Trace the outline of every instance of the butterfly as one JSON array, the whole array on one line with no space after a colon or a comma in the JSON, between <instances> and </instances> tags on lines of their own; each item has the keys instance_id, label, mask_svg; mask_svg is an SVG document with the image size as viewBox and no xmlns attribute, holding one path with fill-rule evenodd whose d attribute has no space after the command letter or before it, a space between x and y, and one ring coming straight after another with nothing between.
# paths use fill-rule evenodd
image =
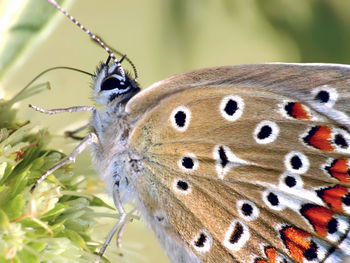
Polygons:
<instances>
[{"instance_id":1,"label":"butterfly","mask_svg":"<svg viewBox=\"0 0 350 263\"><path fill-rule=\"evenodd\" d=\"M138 210L159 239L173 262L340 262L349 252L349 214L350 210L349 171L350 138L349 131L349 107L346 88L350 79L350 67L340 65L276 64L258 64L206 69L183 74L161 81L138 93L125 104L117 102L113 110L108 106L99 127L94 126L101 146L95 146L95 164L109 181L108 185L117 185L119 195L127 196L127 200L136 200ZM105 94L104 82L113 76L113 66L108 72L102 67L94 86L104 98L107 105L114 104L115 94L121 92L120 88L109 89ZM117 101L122 101L133 89L118 97ZM114 111L116 117L110 118Z\"/></svg>"},{"instance_id":2,"label":"butterfly","mask_svg":"<svg viewBox=\"0 0 350 263\"><path fill-rule=\"evenodd\" d=\"M76 107L74 111L91 110L90 133L67 159L72 160L86 145L91 145L93 152L93 163L113 197L121 216L114 232L119 232L127 217L122 204L132 201L143 219L152 230L172 262L245 262L264 263L287 262L342 262L350 253L350 133L350 66L335 64L297 64L273 63L231 66L203 69L174 76L156 83L141 91L135 78L124 71L119 61L109 53L109 58L106 63L102 63L94 78L92 97L100 107ZM82 26L64 10L58 8L84 30Z\"/></svg>"}]
</instances>

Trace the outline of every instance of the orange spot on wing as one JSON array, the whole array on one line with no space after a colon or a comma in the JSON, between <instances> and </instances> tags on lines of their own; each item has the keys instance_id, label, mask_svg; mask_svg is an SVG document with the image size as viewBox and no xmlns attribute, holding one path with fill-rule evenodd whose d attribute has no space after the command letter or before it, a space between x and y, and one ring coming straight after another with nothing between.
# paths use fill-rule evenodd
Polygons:
<instances>
[{"instance_id":1,"label":"orange spot on wing","mask_svg":"<svg viewBox=\"0 0 350 263\"><path fill-rule=\"evenodd\" d=\"M271 247L270 247L266 249L265 252L268 259L270 263L276 263L277 261L277 252L275 248Z\"/></svg>"},{"instance_id":2,"label":"orange spot on wing","mask_svg":"<svg viewBox=\"0 0 350 263\"><path fill-rule=\"evenodd\" d=\"M307 239L310 235L306 232L302 230L295 227L289 226L281 230L281 234L282 238L292 257L296 262L303 262L304 256L304 252L311 247L311 243L312 242Z\"/></svg>"},{"instance_id":3,"label":"orange spot on wing","mask_svg":"<svg viewBox=\"0 0 350 263\"><path fill-rule=\"evenodd\" d=\"M329 127L325 126L316 126L311 129L308 134L304 139L305 142L311 146L324 151L332 151L336 148L331 144L332 135L332 131Z\"/></svg>"},{"instance_id":4,"label":"orange spot on wing","mask_svg":"<svg viewBox=\"0 0 350 263\"><path fill-rule=\"evenodd\" d=\"M292 110L291 114L294 118L299 119L311 119L311 115L310 117L306 109L302 104L295 102L293 106L292 105Z\"/></svg>"},{"instance_id":5,"label":"orange spot on wing","mask_svg":"<svg viewBox=\"0 0 350 263\"><path fill-rule=\"evenodd\" d=\"M311 206L306 206L302 208L302 213L310 222L313 226L315 230L319 235L323 236L327 236L328 230L328 224L329 222L332 218L334 214L335 213L331 210L327 208L321 206L309 205Z\"/></svg>"},{"instance_id":6,"label":"orange spot on wing","mask_svg":"<svg viewBox=\"0 0 350 263\"><path fill-rule=\"evenodd\" d=\"M348 183L350 182L349 169L348 163L348 159L341 158L333 161L333 163L328 167L326 167L326 169L330 174L330 175L334 177L340 181Z\"/></svg>"},{"instance_id":7,"label":"orange spot on wing","mask_svg":"<svg viewBox=\"0 0 350 263\"><path fill-rule=\"evenodd\" d=\"M265 256L267 257L267 261L266 259L259 258L255 259L254 263L277 263L277 252L276 248L268 246L264 248Z\"/></svg>"},{"instance_id":8,"label":"orange spot on wing","mask_svg":"<svg viewBox=\"0 0 350 263\"><path fill-rule=\"evenodd\" d=\"M324 202L325 202L333 209L337 212L341 212L343 211L342 204L342 199L345 195L349 193L348 188L344 186L338 185L335 186L327 189L328 188L319 191L320 195L320 196Z\"/></svg>"}]
</instances>

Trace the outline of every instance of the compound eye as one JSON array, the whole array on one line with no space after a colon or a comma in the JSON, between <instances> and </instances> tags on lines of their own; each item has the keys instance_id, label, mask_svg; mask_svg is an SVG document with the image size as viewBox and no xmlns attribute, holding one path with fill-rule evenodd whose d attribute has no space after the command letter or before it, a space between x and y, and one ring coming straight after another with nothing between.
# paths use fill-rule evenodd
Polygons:
<instances>
[{"instance_id":1,"label":"compound eye","mask_svg":"<svg viewBox=\"0 0 350 263\"><path fill-rule=\"evenodd\" d=\"M103 81L101 84L101 91L112 90L117 89L122 91L123 90L127 89L128 87L122 79L120 75L115 74L113 75L112 75L103 80Z\"/></svg>"}]
</instances>

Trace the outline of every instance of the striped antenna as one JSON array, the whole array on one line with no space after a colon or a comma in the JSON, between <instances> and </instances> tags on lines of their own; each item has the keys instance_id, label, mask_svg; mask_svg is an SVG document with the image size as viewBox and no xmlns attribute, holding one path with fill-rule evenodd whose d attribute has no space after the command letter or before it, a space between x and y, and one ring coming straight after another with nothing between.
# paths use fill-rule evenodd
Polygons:
<instances>
[{"instance_id":1,"label":"striped antenna","mask_svg":"<svg viewBox=\"0 0 350 263\"><path fill-rule=\"evenodd\" d=\"M119 70L121 75L124 79L125 81L125 74L124 70L112 51L101 39L91 32L83 25L79 22L65 10L54 0L47 0L49 3L55 7L62 13L67 17L79 27L86 33L102 47L109 55L114 61L117 66Z\"/></svg>"}]
</instances>

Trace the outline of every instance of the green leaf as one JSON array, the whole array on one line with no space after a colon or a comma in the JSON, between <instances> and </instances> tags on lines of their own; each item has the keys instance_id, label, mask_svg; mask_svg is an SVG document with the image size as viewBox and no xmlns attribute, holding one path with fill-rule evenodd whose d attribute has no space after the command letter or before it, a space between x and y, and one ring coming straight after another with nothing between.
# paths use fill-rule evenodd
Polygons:
<instances>
[{"instance_id":1,"label":"green leaf","mask_svg":"<svg viewBox=\"0 0 350 263\"><path fill-rule=\"evenodd\" d=\"M7 163L6 166L6 167L3 174L2 173L2 177L0 181L0 185L4 184L3 183L8 177L11 173L13 169L13 166L11 164Z\"/></svg>"},{"instance_id":2,"label":"green leaf","mask_svg":"<svg viewBox=\"0 0 350 263\"><path fill-rule=\"evenodd\" d=\"M93 198L90 202L90 206L95 206L104 207L114 210L115 208L110 206L106 203L100 198L96 196L93 196Z\"/></svg>"},{"instance_id":3,"label":"green leaf","mask_svg":"<svg viewBox=\"0 0 350 263\"><path fill-rule=\"evenodd\" d=\"M31 242L27 244L29 245L29 246L36 251L40 252L41 250L42 252L43 248L44 250L47 244L46 242Z\"/></svg>"},{"instance_id":4,"label":"green leaf","mask_svg":"<svg viewBox=\"0 0 350 263\"><path fill-rule=\"evenodd\" d=\"M9 220L8 217L5 212L1 209L0 210L0 228L7 228L9 224Z\"/></svg>"},{"instance_id":5,"label":"green leaf","mask_svg":"<svg viewBox=\"0 0 350 263\"><path fill-rule=\"evenodd\" d=\"M15 198L16 195L23 191L27 184L28 178L27 174L29 173L27 171L23 171L15 176L11 176L9 179L9 186L11 190L11 192L9 196L9 199Z\"/></svg>"},{"instance_id":6,"label":"green leaf","mask_svg":"<svg viewBox=\"0 0 350 263\"><path fill-rule=\"evenodd\" d=\"M39 261L34 253L32 253L29 251L24 249L20 251L17 253L18 259L19 257L20 262L33 263L39 263Z\"/></svg>"},{"instance_id":7,"label":"green leaf","mask_svg":"<svg viewBox=\"0 0 350 263\"><path fill-rule=\"evenodd\" d=\"M77 232L67 229L64 232L64 236L68 238L72 241L77 244L81 247L82 247L86 250L88 250L88 249L84 240Z\"/></svg>"},{"instance_id":8,"label":"green leaf","mask_svg":"<svg viewBox=\"0 0 350 263\"><path fill-rule=\"evenodd\" d=\"M66 207L66 206L60 203L57 203L54 208L50 210L46 213L41 216L40 215L40 220L45 221L53 221L60 215L65 211Z\"/></svg>"},{"instance_id":9,"label":"green leaf","mask_svg":"<svg viewBox=\"0 0 350 263\"><path fill-rule=\"evenodd\" d=\"M6 206L4 206L4 210L7 214L10 220L13 220L21 216L24 206L24 198L22 195L18 195L11 200L10 200Z\"/></svg>"}]
</instances>

